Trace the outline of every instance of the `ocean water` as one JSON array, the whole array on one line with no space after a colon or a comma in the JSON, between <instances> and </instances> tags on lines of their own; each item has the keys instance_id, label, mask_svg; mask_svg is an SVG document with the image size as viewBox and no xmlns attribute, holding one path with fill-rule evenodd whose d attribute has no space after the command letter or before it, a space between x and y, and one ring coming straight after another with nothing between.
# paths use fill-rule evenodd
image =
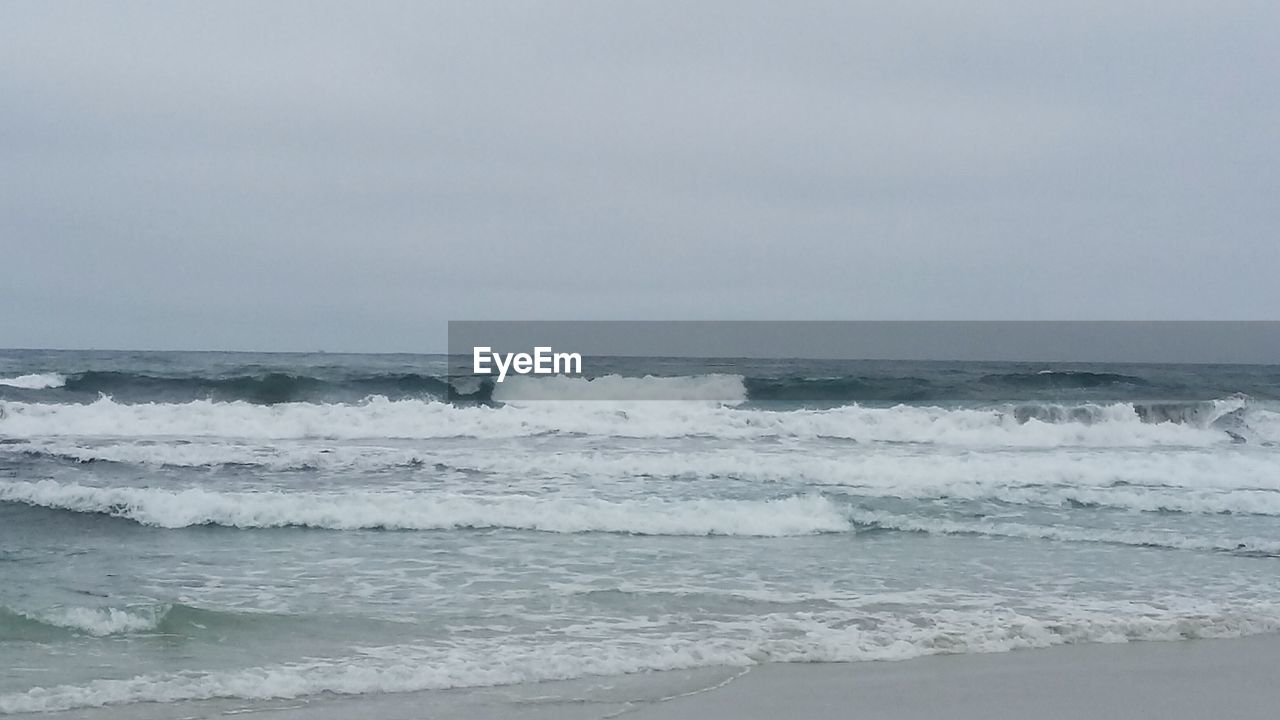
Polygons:
<instances>
[{"instance_id":1,"label":"ocean water","mask_svg":"<svg viewBox=\"0 0 1280 720\"><path fill-rule=\"evenodd\" d=\"M130 717L187 703L216 701L223 710L331 698L630 677L649 671L734 669L767 662L896 660L931 654L993 652L1062 644L1243 636L1280 630L1280 367L611 359L596 380L525 380L475 389L451 403L445 358L438 356L0 351L0 714L71 713L76 717ZM658 383L681 401L638 401ZM575 401L539 402L556 393Z\"/></svg>"}]
</instances>

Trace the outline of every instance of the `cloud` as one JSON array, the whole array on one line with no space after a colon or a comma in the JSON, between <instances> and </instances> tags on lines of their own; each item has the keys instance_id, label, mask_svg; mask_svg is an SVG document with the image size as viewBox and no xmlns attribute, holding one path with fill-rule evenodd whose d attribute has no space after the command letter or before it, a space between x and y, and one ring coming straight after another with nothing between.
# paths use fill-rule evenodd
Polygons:
<instances>
[{"instance_id":1,"label":"cloud","mask_svg":"<svg viewBox=\"0 0 1280 720\"><path fill-rule=\"evenodd\" d=\"M439 348L444 320L464 318L696 318L1245 319L1274 317L1276 244L1280 100L1269 69L1279 65L1280 10L1268 3L1153 8L1144 3L951 4L577 3L281 3L6 4L0 12L0 226L6 281L0 285L0 336L10 345L281 349L418 350Z\"/></svg>"}]
</instances>

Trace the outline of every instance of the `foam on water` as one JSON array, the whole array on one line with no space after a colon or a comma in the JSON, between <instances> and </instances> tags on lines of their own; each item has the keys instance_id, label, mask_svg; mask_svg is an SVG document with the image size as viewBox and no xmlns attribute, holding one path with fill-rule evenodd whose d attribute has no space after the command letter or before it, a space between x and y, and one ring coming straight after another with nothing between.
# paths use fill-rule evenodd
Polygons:
<instances>
[{"instance_id":1,"label":"foam on water","mask_svg":"<svg viewBox=\"0 0 1280 720\"><path fill-rule=\"evenodd\" d=\"M213 402L122 404L105 397L87 405L0 402L0 433L14 437L80 436L85 437L212 437L278 439L301 438L390 438L419 439L462 437L502 439L547 434L572 434L640 438L710 437L741 440L764 438L836 438L866 442L910 442L972 447L1006 446L1025 447L1207 446L1232 443L1232 436L1214 427L1172 422L1144 423L1130 403L1105 407L1098 420L1085 423L1019 420L1014 414L997 409L957 409L902 405L889 408L846 406L828 410L769 411L693 403L541 403L526 407L460 407L433 401L371 399L361 404L323 404L291 403L269 406L240 402Z\"/></svg>"},{"instance_id":2,"label":"foam on water","mask_svg":"<svg viewBox=\"0 0 1280 720\"><path fill-rule=\"evenodd\" d=\"M789 536L849 530L849 522L834 503L821 496L799 496L760 501L708 500L671 501L651 499L617 502L588 498L459 495L353 491L325 494L298 492L222 493L195 488L179 491L145 488L104 488L44 481L34 482L0 481L0 500L56 509L110 515L157 527L176 528L208 524L252 528L300 526L344 530L364 529L423 530L502 528L561 533L606 532L648 535L694 535Z\"/></svg>"},{"instance_id":3,"label":"foam on water","mask_svg":"<svg viewBox=\"0 0 1280 720\"><path fill-rule=\"evenodd\" d=\"M146 702L172 702L219 698L262 699L303 697L325 692L349 695L490 686L712 666L745 666L763 662L840 662L907 659L927 655L975 652L999 652L1072 643L1236 637L1280 630L1280 608L1270 604L1243 607L1196 606L1154 614L1147 608L1099 612L1075 611L1048 619L1006 610L942 610L925 617L888 618L871 628L847 624L835 617L774 615L740 623L721 623L712 636L699 639L618 637L608 641L562 640L526 643L510 637L443 647L397 646L362 648L356 656L218 672L156 673L124 679L99 679L85 684L44 687L0 695L0 713L45 712Z\"/></svg>"},{"instance_id":4,"label":"foam on water","mask_svg":"<svg viewBox=\"0 0 1280 720\"><path fill-rule=\"evenodd\" d=\"M970 521L911 516L882 511L866 510L852 510L850 518L861 527L946 535L969 535L1068 542L1101 543L1145 547L1280 557L1280 540L1252 537L1218 539L1168 530L1129 530L1038 525L1017 522L979 519Z\"/></svg>"},{"instance_id":5,"label":"foam on water","mask_svg":"<svg viewBox=\"0 0 1280 720\"><path fill-rule=\"evenodd\" d=\"M1167 531L1064 527L978 519L970 521L893 513L839 504L821 495L800 495L769 500L659 499L612 501L587 497L536 497L521 495L462 495L434 492L219 492L196 488L176 491L152 488L96 487L47 481L0 481L0 501L68 511L109 515L156 527L177 528L210 524L242 528L307 527L340 530L430 530L499 528L557 533L600 532L651 535L778 537L850 531L855 523L865 527L913 532L1040 539L1067 542L1094 542L1190 550L1280 555L1280 541L1257 537L1217 538ZM1154 496L1022 488L974 493L978 497L1037 504L1096 501L1130 509L1165 509L1180 502L1175 495ZM1280 511L1272 495L1242 494L1180 500L1189 512L1230 504L1269 515Z\"/></svg>"},{"instance_id":6,"label":"foam on water","mask_svg":"<svg viewBox=\"0 0 1280 720\"><path fill-rule=\"evenodd\" d=\"M56 373L32 373L13 377L0 378L0 385L23 389L49 389L62 387L66 381L66 376Z\"/></svg>"},{"instance_id":7,"label":"foam on water","mask_svg":"<svg viewBox=\"0 0 1280 720\"><path fill-rule=\"evenodd\" d=\"M24 611L0 607L0 619L7 615L43 625L98 637L113 635L155 631L164 619L169 610L169 605L124 608L104 607L62 606L38 611Z\"/></svg>"},{"instance_id":8,"label":"foam on water","mask_svg":"<svg viewBox=\"0 0 1280 720\"><path fill-rule=\"evenodd\" d=\"M1071 455L1015 452L936 454L838 454L826 457L810 452L716 452L603 454L599 453L467 453L455 450L442 452L377 446L291 447L226 444L112 444L90 447L48 441L14 446L18 452L82 463L103 461L167 467L249 466L274 471L307 469L375 473L397 468L420 469L424 481L459 470L506 477L543 478L580 478L584 484L632 485L656 478L708 481L729 478L762 486L839 489L861 497L989 499L1016 505L1090 505L1151 512L1280 514L1280 480L1273 457L1263 454L1191 450L1178 453L1139 451L1112 452L1084 451Z\"/></svg>"}]
</instances>

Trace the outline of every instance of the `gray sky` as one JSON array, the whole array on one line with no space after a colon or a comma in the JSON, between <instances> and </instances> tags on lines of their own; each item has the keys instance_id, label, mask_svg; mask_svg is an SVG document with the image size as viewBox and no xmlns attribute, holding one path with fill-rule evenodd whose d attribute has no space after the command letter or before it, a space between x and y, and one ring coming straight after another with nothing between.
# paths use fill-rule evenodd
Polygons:
<instances>
[{"instance_id":1,"label":"gray sky","mask_svg":"<svg viewBox=\"0 0 1280 720\"><path fill-rule=\"evenodd\" d=\"M0 346L418 351L442 349L448 319L1279 319L1280 225L1280 4L1273 2L855 2L155 3L9 2L0 15Z\"/></svg>"}]
</instances>

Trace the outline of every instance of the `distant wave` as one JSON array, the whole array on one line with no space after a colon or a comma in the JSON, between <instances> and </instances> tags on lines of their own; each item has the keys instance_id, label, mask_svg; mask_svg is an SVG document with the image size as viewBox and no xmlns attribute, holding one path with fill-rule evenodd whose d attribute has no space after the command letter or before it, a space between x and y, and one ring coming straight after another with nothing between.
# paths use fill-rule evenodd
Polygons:
<instances>
[{"instance_id":1,"label":"distant wave","mask_svg":"<svg viewBox=\"0 0 1280 720\"><path fill-rule=\"evenodd\" d=\"M103 488L46 481L31 482L0 481L0 500L76 512L103 514L169 529L210 524L244 528L309 527L342 530L370 529L405 530L486 529L498 528L563 533L602 532L648 535L722 535L776 537L847 531L850 524L837 506L822 496L797 496L765 501L729 500L645 500L614 502L587 498L538 498L518 495L496 496L434 495L411 493L226 493L194 489L175 491L145 488Z\"/></svg>"},{"instance_id":2,"label":"distant wave","mask_svg":"<svg viewBox=\"0 0 1280 720\"><path fill-rule=\"evenodd\" d=\"M850 405L827 409L769 411L712 404L617 403L536 403L515 407L460 406L434 401L375 398L359 403L291 403L267 406L242 401L127 404L104 398L88 404L59 404L0 401L0 434L15 438L67 437L213 437L259 439L310 438L504 438L554 433L625 437L828 438L867 442L904 442L986 447L1133 446L1200 446L1234 442L1273 442L1280 439L1280 413L1253 406L1244 398L1165 406L1124 403L1073 406L1047 405L963 409L905 405L883 408Z\"/></svg>"},{"instance_id":3,"label":"distant wave","mask_svg":"<svg viewBox=\"0 0 1280 720\"><path fill-rule=\"evenodd\" d=\"M0 385L22 389L34 390L60 388L64 386L67 378L59 373L34 373L0 379Z\"/></svg>"},{"instance_id":4,"label":"distant wave","mask_svg":"<svg viewBox=\"0 0 1280 720\"><path fill-rule=\"evenodd\" d=\"M373 394L396 398L427 397L445 399L449 397L451 388L447 380L429 375L410 373L354 376L329 379L298 374L274 372L257 375L241 375L226 377L205 377L191 376L171 377L115 371L91 371L69 376L61 387L64 391L142 400L192 400L196 399L237 400L263 404L334 399L359 399Z\"/></svg>"},{"instance_id":5,"label":"distant wave","mask_svg":"<svg viewBox=\"0 0 1280 720\"><path fill-rule=\"evenodd\" d=\"M1111 373L1045 370L1035 373L1016 373L990 374L958 383L941 378L852 376L814 377L746 377L744 381L749 399L755 401L874 402L915 403L973 399L983 397L1001 398L1034 390L1090 389L1112 387L1131 390L1151 387L1151 383L1139 377Z\"/></svg>"},{"instance_id":6,"label":"distant wave","mask_svg":"<svg viewBox=\"0 0 1280 720\"><path fill-rule=\"evenodd\" d=\"M621 402L654 400L671 401L701 401L735 405L747 401L748 395L741 376L726 374L705 374L707 375L661 377L657 376L627 377L612 375L595 378L581 378L564 376L540 378L525 376L512 377L492 389L492 399L497 402L512 403L536 401L617 401Z\"/></svg>"},{"instance_id":7,"label":"distant wave","mask_svg":"<svg viewBox=\"0 0 1280 720\"><path fill-rule=\"evenodd\" d=\"M926 379L913 377L880 377L839 376L835 377L781 377L777 378L749 377L743 380L749 400L762 402L777 401L801 401L825 403L854 402L921 402L957 394L955 388L951 388Z\"/></svg>"},{"instance_id":8,"label":"distant wave","mask_svg":"<svg viewBox=\"0 0 1280 720\"><path fill-rule=\"evenodd\" d=\"M930 377L849 375L814 376L789 374L775 376L715 372L677 376L624 376L613 374L593 378L509 376L505 382L424 372L372 373L305 371L245 373L222 375L171 375L113 370L93 370L81 372L29 374L0 379L0 386L43 393L37 397L60 401L81 401L105 394L121 402L182 402L202 399L270 404L297 402L351 402L375 395L393 399L435 399L465 404L538 400L707 400L725 403L934 403L1028 399L1061 399L1073 396L1120 399L1210 396L1244 388L1213 392L1206 386L1189 388L1168 377L1158 381L1120 373L1068 370L979 374L939 374ZM1198 382L1213 384L1211 376Z\"/></svg>"},{"instance_id":9,"label":"distant wave","mask_svg":"<svg viewBox=\"0 0 1280 720\"><path fill-rule=\"evenodd\" d=\"M427 399L465 403L513 402L539 400L704 400L736 404L748 399L740 376L715 374L665 377L654 376L628 377L613 375L592 378L511 376L501 384L481 378L436 376L416 373L373 374L324 377L279 372L213 377L191 376L171 376L115 371L90 371L65 375L30 375L0 380L0 384L27 390L57 390L62 398L107 396L122 402L178 402L198 400L237 401L268 405L295 402L351 402L375 396L396 400Z\"/></svg>"},{"instance_id":10,"label":"distant wave","mask_svg":"<svg viewBox=\"0 0 1280 720\"><path fill-rule=\"evenodd\" d=\"M1147 387L1151 383L1139 377L1115 373L1071 370L1043 370L1033 373L1013 373L991 374L982 377L979 382L991 386L1000 386L1024 388L1061 388L1072 389L1114 386Z\"/></svg>"}]
</instances>

